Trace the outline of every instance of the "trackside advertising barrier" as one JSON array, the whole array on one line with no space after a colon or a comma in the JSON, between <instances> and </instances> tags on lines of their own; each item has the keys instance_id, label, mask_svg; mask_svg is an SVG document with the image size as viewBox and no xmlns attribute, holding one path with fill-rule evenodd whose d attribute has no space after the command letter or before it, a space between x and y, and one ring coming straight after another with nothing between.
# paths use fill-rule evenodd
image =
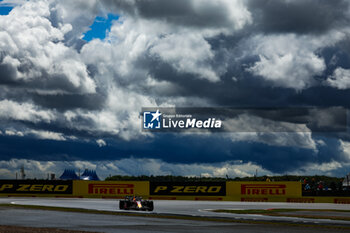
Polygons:
<instances>
[{"instance_id":1,"label":"trackside advertising barrier","mask_svg":"<svg viewBox=\"0 0 350 233\"><path fill-rule=\"evenodd\" d=\"M149 181L84 181L78 180L80 181L74 181L73 192L75 196L86 197L109 198L122 198L128 195L136 195L145 196L145 197L149 195Z\"/></svg>"},{"instance_id":2,"label":"trackside advertising barrier","mask_svg":"<svg viewBox=\"0 0 350 233\"><path fill-rule=\"evenodd\" d=\"M225 182L150 182L150 195L167 195L188 196L226 196L226 186Z\"/></svg>"},{"instance_id":3,"label":"trackside advertising barrier","mask_svg":"<svg viewBox=\"0 0 350 233\"><path fill-rule=\"evenodd\" d=\"M151 198L158 199L168 199L166 198L173 199L208 200L223 200L226 195L226 182L150 182L150 192Z\"/></svg>"},{"instance_id":4,"label":"trackside advertising barrier","mask_svg":"<svg viewBox=\"0 0 350 233\"><path fill-rule=\"evenodd\" d=\"M300 182L226 182L227 186L227 197L231 200L238 201L259 202L278 201L282 201L282 202L286 201L286 198L300 198L302 193L301 186Z\"/></svg>"},{"instance_id":5,"label":"trackside advertising barrier","mask_svg":"<svg viewBox=\"0 0 350 233\"><path fill-rule=\"evenodd\" d=\"M344 196L302 196L302 186L300 182L237 182L233 181L223 182L159 182L137 181L90 181L76 180L72 181L54 180L0 180L0 196L62 197L107 198L111 198L118 199L123 198L127 195L139 195L145 198L164 200L205 200L228 201L259 202L280 202L303 203L325 203L350 204L350 197Z\"/></svg>"},{"instance_id":6,"label":"trackside advertising barrier","mask_svg":"<svg viewBox=\"0 0 350 233\"><path fill-rule=\"evenodd\" d=\"M49 180L0 180L0 195L14 196L29 195L29 196L38 195L45 195L43 196L52 195L56 196L59 195L73 195L73 181Z\"/></svg>"}]
</instances>

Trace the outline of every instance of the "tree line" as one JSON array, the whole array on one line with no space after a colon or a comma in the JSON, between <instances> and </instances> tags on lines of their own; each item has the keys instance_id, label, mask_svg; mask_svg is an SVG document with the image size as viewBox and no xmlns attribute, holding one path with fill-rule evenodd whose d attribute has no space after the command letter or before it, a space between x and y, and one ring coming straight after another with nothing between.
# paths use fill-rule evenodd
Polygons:
<instances>
[{"instance_id":1,"label":"tree line","mask_svg":"<svg viewBox=\"0 0 350 233\"><path fill-rule=\"evenodd\" d=\"M298 181L303 182L306 180L310 182L312 181L317 182L321 181L325 183L329 184L333 182L337 183L342 182L343 178L336 177L322 176L314 175L316 176L299 176L293 175L271 176L264 176L242 177L236 177L232 178L228 177L225 178L221 177L197 177L175 176L170 175L160 176L152 176L154 175L148 176L144 175L138 176L129 176L115 175L106 178L105 181L143 181L166 182L196 182L203 181L207 182L224 181Z\"/></svg>"}]
</instances>

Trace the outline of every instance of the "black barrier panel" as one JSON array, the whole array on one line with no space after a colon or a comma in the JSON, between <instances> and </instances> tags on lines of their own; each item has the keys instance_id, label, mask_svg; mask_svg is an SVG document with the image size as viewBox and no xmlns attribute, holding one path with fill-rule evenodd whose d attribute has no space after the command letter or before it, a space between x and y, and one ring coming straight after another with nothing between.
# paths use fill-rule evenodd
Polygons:
<instances>
[{"instance_id":1,"label":"black barrier panel","mask_svg":"<svg viewBox=\"0 0 350 233\"><path fill-rule=\"evenodd\" d=\"M226 196L226 182L150 182L150 195L166 195L187 196Z\"/></svg>"},{"instance_id":2,"label":"black barrier panel","mask_svg":"<svg viewBox=\"0 0 350 233\"><path fill-rule=\"evenodd\" d=\"M336 197L350 197L350 190L309 190L307 191L302 191L302 196L319 196Z\"/></svg>"},{"instance_id":3,"label":"black barrier panel","mask_svg":"<svg viewBox=\"0 0 350 233\"><path fill-rule=\"evenodd\" d=\"M72 194L72 190L73 183L72 181L52 180L0 180L0 193L19 194Z\"/></svg>"}]
</instances>

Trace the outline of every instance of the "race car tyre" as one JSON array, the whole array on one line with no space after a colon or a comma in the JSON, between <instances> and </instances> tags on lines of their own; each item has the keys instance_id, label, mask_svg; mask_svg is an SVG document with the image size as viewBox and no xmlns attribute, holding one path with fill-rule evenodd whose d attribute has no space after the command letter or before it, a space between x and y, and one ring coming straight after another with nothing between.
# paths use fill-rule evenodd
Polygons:
<instances>
[{"instance_id":1,"label":"race car tyre","mask_svg":"<svg viewBox=\"0 0 350 233\"><path fill-rule=\"evenodd\" d=\"M129 210L129 209L131 205L132 204L128 201L124 201L124 208L125 210Z\"/></svg>"},{"instance_id":2,"label":"race car tyre","mask_svg":"<svg viewBox=\"0 0 350 233\"><path fill-rule=\"evenodd\" d=\"M124 209L125 203L125 201L121 200L119 202L119 209Z\"/></svg>"},{"instance_id":3,"label":"race car tyre","mask_svg":"<svg viewBox=\"0 0 350 233\"><path fill-rule=\"evenodd\" d=\"M153 201L149 201L148 204L149 209L148 207L149 212L150 211L153 211L154 208Z\"/></svg>"}]
</instances>

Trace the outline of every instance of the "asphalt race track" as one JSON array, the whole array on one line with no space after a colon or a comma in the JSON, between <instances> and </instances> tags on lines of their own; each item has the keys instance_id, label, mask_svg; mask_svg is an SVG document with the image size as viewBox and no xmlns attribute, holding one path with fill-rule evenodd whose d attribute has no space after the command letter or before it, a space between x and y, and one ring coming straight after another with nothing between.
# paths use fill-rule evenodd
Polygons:
<instances>
[{"instance_id":1,"label":"asphalt race track","mask_svg":"<svg viewBox=\"0 0 350 233\"><path fill-rule=\"evenodd\" d=\"M115 232L119 230L123 232L186 232L190 231L197 232L211 232L216 231L220 228L219 232L232 232L232 226L239 230L239 232L280 232L281 228L285 232L329 232L329 229L317 228L310 227L301 231L300 227L289 227L264 224L231 223L158 218L146 218L138 216L119 216L52 211L25 209L16 209L5 207L0 208L0 225L14 225L38 227L55 227L78 230L84 230L104 232ZM226 219L264 221L272 222L303 223L309 225L337 225L350 227L350 222L341 220L317 219L313 219L290 217L282 217L258 215L243 215L211 212L212 209L258 209L281 208L316 209L327 209L350 210L350 205L338 204L292 203L264 203L242 202L198 201L176 201L154 200L155 210L152 212L128 211L118 209L118 201L109 199L81 199L59 198L21 198L0 198L0 204L32 205L89 209L120 212L135 212L144 214L192 216L210 217L214 217ZM350 230L342 229L339 232L350 232ZM334 228L330 231L334 232Z\"/></svg>"}]
</instances>

